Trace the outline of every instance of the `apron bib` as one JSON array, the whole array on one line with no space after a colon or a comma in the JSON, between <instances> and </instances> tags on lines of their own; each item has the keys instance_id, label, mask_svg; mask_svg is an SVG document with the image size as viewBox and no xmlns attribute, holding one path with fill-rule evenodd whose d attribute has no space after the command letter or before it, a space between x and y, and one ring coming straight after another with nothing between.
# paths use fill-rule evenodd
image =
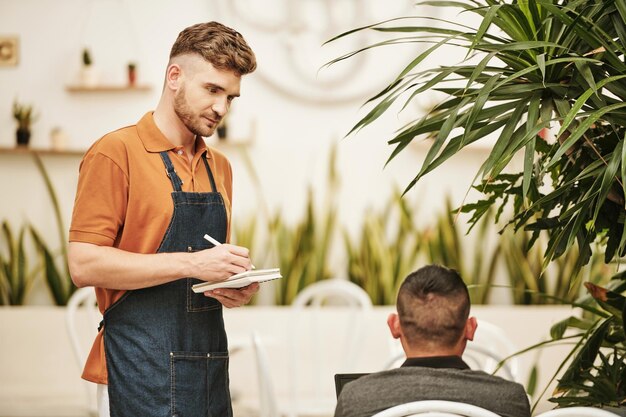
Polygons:
<instances>
[{"instance_id":1,"label":"apron bib","mask_svg":"<svg viewBox=\"0 0 626 417\"><path fill-rule=\"evenodd\" d=\"M127 292L104 313L104 338L109 387L110 417L215 417L232 416L228 374L228 349L222 314L222 306L217 300L192 292L192 285L201 281L194 278L183 278L166 284ZM157 252L193 252L213 247L202 237L206 232L223 243L226 239L227 227L227 215L222 196L217 190L214 178L206 159L202 157L214 192L207 193L183 192L181 182L166 151L160 154L173 187L172 197L174 205L172 218Z\"/></svg>"}]
</instances>

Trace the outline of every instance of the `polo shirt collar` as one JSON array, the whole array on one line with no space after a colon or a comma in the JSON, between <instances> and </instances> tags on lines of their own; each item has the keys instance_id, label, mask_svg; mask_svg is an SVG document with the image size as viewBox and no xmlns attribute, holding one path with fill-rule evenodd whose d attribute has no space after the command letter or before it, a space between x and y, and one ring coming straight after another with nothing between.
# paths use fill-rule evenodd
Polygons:
<instances>
[{"instance_id":1,"label":"polo shirt collar","mask_svg":"<svg viewBox=\"0 0 626 417\"><path fill-rule=\"evenodd\" d=\"M153 112L147 112L140 120L137 124L137 129L138 135L146 151L157 153L172 150L176 148L162 133L155 124L153 116ZM196 135L195 149L195 153L206 153L208 158L210 158L210 153L208 153L206 144L202 137Z\"/></svg>"},{"instance_id":2,"label":"polo shirt collar","mask_svg":"<svg viewBox=\"0 0 626 417\"><path fill-rule=\"evenodd\" d=\"M469 369L470 369L468 365L463 361L461 357L457 356L436 356L434 357L419 357L407 358L405 362L402 365L402 367L418 366L422 367L439 368Z\"/></svg>"}]
</instances>

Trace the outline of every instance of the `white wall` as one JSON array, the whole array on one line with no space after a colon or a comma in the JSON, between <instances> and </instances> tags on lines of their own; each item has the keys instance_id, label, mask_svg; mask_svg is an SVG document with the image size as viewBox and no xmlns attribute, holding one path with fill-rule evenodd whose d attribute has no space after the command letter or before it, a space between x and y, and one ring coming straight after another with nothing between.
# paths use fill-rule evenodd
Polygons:
<instances>
[{"instance_id":1,"label":"white wall","mask_svg":"<svg viewBox=\"0 0 626 417\"><path fill-rule=\"evenodd\" d=\"M70 137L70 148L84 150L104 133L135 122L158 102L169 49L180 29L199 21L219 20L240 30L258 55L259 71L244 78L241 97L232 109L232 132L235 139L251 139L250 155L261 178L263 196L272 210L280 208L288 220L301 217L307 184L323 191L328 153L331 143L338 143L341 191L337 197L342 225L354 231L366 207L381 207L396 183L403 187L414 177L427 148L413 145L385 169L384 165L392 149L385 142L402 123L422 110L413 106L399 116L391 112L374 125L346 139L341 139L365 112L359 108L366 98L386 83L422 46L392 47L364 56L365 60L355 67L352 60L318 71L325 61L355 48L356 44L350 40L322 48L318 46L334 34L361 24L412 12L408 0L359 2L354 9L351 2L332 2L338 7L330 19L338 24L330 29L323 27L328 20L321 1L260 3L219 0L56 0L0 0L0 35L18 35L20 43L19 64L14 67L0 67L0 147L13 147L15 125L10 113L13 99L34 104L39 117L33 127L32 147L48 148L50 129L60 126ZM0 172L5 178L0 199L0 218L7 218L16 225L27 220L37 225L50 242L57 237L43 184L27 155L0 154ZM443 204L445 193L452 193L455 205L461 203L486 150L468 150L428 178L408 195L420 204L421 222L426 222ZM151 92L69 93L64 87L77 82L82 49L88 45L104 84L124 84L126 63L130 60L138 62L139 82L152 85ZM79 157L51 156L44 158L59 193L67 228L74 196ZM258 208L257 194L236 148L224 147L235 169L235 222L254 213ZM301 8L298 19L289 19L277 32L267 33L257 26L283 21L288 6ZM437 63L454 62L455 54L440 54ZM302 76L290 71L290 58L294 57ZM47 302L47 296L34 294L31 303ZM290 25L308 28L309 32L288 32ZM239 4L249 15L237 15L232 6ZM365 12L361 21L341 18ZM430 93L419 104L426 107L432 100ZM288 95L270 86L270 82L286 90ZM425 15L429 10L416 10Z\"/></svg>"}]
</instances>

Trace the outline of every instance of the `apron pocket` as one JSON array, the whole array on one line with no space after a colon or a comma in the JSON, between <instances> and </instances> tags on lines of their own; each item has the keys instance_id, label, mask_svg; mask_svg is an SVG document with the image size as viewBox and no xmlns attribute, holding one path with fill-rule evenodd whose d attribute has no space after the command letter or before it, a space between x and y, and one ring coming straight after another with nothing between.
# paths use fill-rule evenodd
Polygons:
<instances>
[{"instance_id":1,"label":"apron pocket","mask_svg":"<svg viewBox=\"0 0 626 417\"><path fill-rule=\"evenodd\" d=\"M221 303L214 298L205 296L203 293L197 293L193 292L192 286L198 283L205 282L195 278L187 278L187 286L186 290L187 296L187 312L200 312L205 311L216 310L221 308Z\"/></svg>"},{"instance_id":2,"label":"apron pocket","mask_svg":"<svg viewBox=\"0 0 626 417\"><path fill-rule=\"evenodd\" d=\"M229 390L228 369L228 352L213 352L209 353L195 352L170 352L171 409L171 417L185 417L208 416L215 417L232 416L231 402Z\"/></svg>"},{"instance_id":3,"label":"apron pocket","mask_svg":"<svg viewBox=\"0 0 626 417\"><path fill-rule=\"evenodd\" d=\"M215 298L207 297L202 293L196 293L192 291L192 286L203 281L196 278L187 278L186 288L187 300L187 312L197 312L214 310L221 308L221 304ZM211 247L208 242L201 245L194 245L186 247L188 252L195 252L207 249Z\"/></svg>"}]
</instances>

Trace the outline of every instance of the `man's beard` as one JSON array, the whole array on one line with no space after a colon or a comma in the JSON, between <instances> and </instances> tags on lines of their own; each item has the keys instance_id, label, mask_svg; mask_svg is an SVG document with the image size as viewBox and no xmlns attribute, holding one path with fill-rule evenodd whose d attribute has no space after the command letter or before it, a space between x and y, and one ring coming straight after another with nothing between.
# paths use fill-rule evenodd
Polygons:
<instances>
[{"instance_id":1,"label":"man's beard","mask_svg":"<svg viewBox=\"0 0 626 417\"><path fill-rule=\"evenodd\" d=\"M215 129L207 126L200 121L193 112L186 99L185 88L181 86L174 99L174 110L176 114L189 131L198 136L208 137L212 135ZM213 114L212 118L219 121L219 116Z\"/></svg>"}]
</instances>

